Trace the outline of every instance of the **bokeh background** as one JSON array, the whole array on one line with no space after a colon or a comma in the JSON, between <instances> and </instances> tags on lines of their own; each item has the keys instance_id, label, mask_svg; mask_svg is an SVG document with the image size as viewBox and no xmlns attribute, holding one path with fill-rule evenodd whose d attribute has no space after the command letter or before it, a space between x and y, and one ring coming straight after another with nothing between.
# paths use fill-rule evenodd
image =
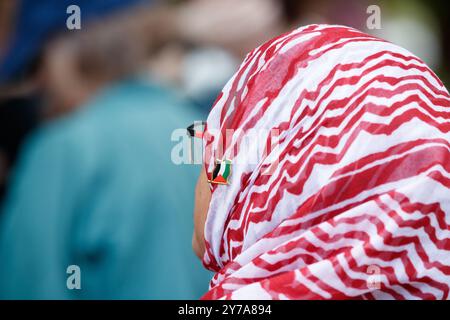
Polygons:
<instances>
[{"instance_id":1,"label":"bokeh background","mask_svg":"<svg viewBox=\"0 0 450 320\"><path fill-rule=\"evenodd\" d=\"M0 298L115 299L196 299L206 292L211 274L204 269L191 250L192 213L195 181L200 165L178 166L171 161L174 143L171 132L206 117L217 95L249 51L273 37L303 25L314 23L340 24L355 27L403 46L424 60L448 87L450 79L450 11L446 0L391 0L387 1L345 0L178 0L157 1L116 0L0 0ZM81 30L68 30L66 7L73 3L81 8ZM69 290L67 266L78 265L81 271L81 289ZM366 22L371 15L367 10L373 4L380 8L381 28L370 30Z\"/></svg>"}]
</instances>

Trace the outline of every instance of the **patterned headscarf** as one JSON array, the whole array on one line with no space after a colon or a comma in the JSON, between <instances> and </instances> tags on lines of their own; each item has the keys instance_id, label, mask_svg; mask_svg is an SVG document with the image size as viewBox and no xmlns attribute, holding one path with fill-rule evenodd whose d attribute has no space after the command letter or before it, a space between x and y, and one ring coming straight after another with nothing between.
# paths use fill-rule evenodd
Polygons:
<instances>
[{"instance_id":1,"label":"patterned headscarf","mask_svg":"<svg viewBox=\"0 0 450 320\"><path fill-rule=\"evenodd\" d=\"M231 173L226 184L212 184L212 197L205 227L206 251L203 260L205 266L217 272L204 299L448 299L450 282L450 96L441 81L422 61L403 48L353 29L340 26L310 25L271 40L249 53L239 69L220 94L208 118L204 138L204 154L205 168L210 180L219 160L231 160Z\"/></svg>"}]
</instances>

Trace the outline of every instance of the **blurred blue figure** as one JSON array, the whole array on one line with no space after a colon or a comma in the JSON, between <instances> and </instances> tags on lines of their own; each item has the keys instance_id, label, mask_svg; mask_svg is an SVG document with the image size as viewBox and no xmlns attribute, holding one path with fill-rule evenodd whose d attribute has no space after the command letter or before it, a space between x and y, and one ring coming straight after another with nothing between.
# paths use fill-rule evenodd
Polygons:
<instances>
[{"instance_id":1,"label":"blurred blue figure","mask_svg":"<svg viewBox=\"0 0 450 320\"><path fill-rule=\"evenodd\" d=\"M106 90L80 111L65 119L57 121L35 133L25 146L6 204L0 231L0 298L41 298L162 299L198 298L207 290L208 276L194 258L191 247L193 185L196 172L194 167L176 166L170 161L172 129L184 127L187 121L197 119L190 107L171 97L168 91L131 81ZM68 265L78 265L81 270L81 290L67 290L66 280L69 276L66 272Z\"/></svg>"},{"instance_id":2,"label":"blurred blue figure","mask_svg":"<svg viewBox=\"0 0 450 320\"><path fill-rule=\"evenodd\" d=\"M83 105L41 127L31 135L23 147L10 180L8 191L0 217L0 299L196 299L206 291L210 276L196 260L191 248L193 189L197 170L192 166L177 166L171 161L172 130L185 127L200 118L191 106L174 96L171 91L134 77L124 80L112 81L98 89ZM20 73L34 55L26 53L26 58L14 68L14 72L6 71L0 75L0 79L8 79ZM80 5L83 14L88 14L88 7ZM79 280L80 290L71 286ZM76 266L77 273L69 266Z\"/></svg>"}]
</instances>

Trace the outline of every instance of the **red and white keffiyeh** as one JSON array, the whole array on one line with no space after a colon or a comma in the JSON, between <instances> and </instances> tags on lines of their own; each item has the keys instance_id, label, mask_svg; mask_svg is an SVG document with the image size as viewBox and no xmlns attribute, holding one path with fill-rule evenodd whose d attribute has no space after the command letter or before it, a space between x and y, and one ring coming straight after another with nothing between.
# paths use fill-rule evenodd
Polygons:
<instances>
[{"instance_id":1,"label":"red and white keffiyeh","mask_svg":"<svg viewBox=\"0 0 450 320\"><path fill-rule=\"evenodd\" d=\"M204 142L204 160L207 173L211 177L216 161L224 158L232 160L232 171L228 185L212 185L212 197L205 228L206 252L202 263L215 272L205 299L448 299L450 282L450 96L441 81L422 61L403 48L353 29L340 26L310 25L271 40L249 53L239 69L220 94L208 117ZM258 138L244 139L245 134L252 130L258 133ZM272 131L277 133L274 145Z\"/></svg>"}]
</instances>

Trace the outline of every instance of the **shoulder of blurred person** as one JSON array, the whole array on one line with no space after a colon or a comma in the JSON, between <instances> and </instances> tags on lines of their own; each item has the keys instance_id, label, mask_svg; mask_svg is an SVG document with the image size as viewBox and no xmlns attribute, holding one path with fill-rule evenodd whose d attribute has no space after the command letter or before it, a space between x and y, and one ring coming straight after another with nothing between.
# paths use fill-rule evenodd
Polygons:
<instances>
[{"instance_id":1,"label":"shoulder of blurred person","mask_svg":"<svg viewBox=\"0 0 450 320\"><path fill-rule=\"evenodd\" d=\"M15 232L10 240L6 250L22 250L27 240L19 233L24 230L29 231L28 240L33 238L32 233L68 244L66 248L74 248L73 256L82 269L85 289L75 293L75 297L88 298L192 298L200 296L206 288L209 276L196 262L190 248L192 192L195 179L195 168L175 165L171 160L171 132L199 119L191 106L173 96L167 89L147 85L140 81L128 80L114 85L104 90L80 109L48 124L31 137L26 144L12 180L13 185L5 206L5 225ZM105 277L115 276L107 273L113 273L118 279L127 277L127 285L114 281L105 283ZM41 297L58 298L60 294L43 296L36 287L36 296L32 292L24 297ZM56 288L65 285L65 281L54 279ZM25 216L27 220L24 227L16 225ZM203 282L206 286L195 292L197 285ZM120 276L120 269L131 271L126 275ZM16 293L22 294L20 285L15 287ZM27 279L16 279L19 284ZM25 264L13 268L25 268ZM75 263L67 259L66 264ZM51 283L41 285L52 287ZM2 231L2 236L9 233Z\"/></svg>"}]
</instances>

